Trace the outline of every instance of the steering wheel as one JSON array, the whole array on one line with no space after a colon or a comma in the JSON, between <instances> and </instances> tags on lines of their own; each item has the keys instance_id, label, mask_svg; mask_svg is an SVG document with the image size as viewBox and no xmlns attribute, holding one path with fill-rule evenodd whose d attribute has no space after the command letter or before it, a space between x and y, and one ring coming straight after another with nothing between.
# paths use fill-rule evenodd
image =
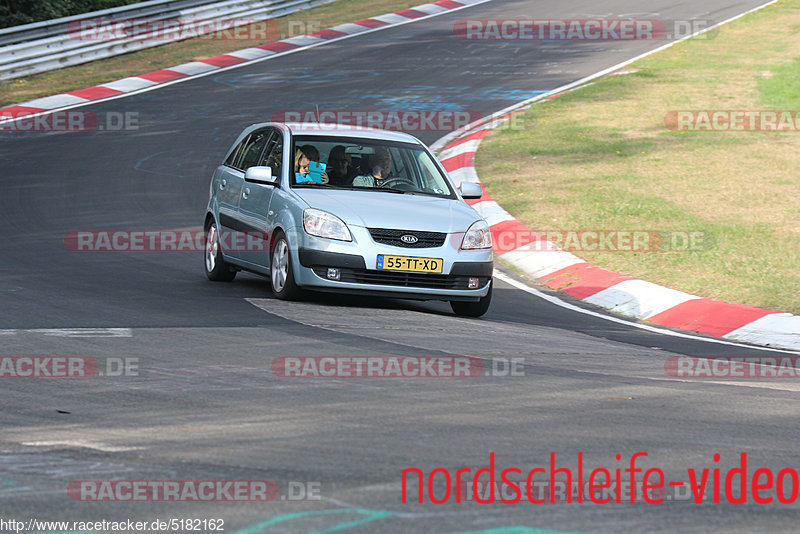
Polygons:
<instances>
[{"instance_id":1,"label":"steering wheel","mask_svg":"<svg viewBox=\"0 0 800 534\"><path fill-rule=\"evenodd\" d=\"M417 188L413 183L403 178L397 177L390 177L382 183L382 187L391 187L399 190L412 191L416 190Z\"/></svg>"}]
</instances>

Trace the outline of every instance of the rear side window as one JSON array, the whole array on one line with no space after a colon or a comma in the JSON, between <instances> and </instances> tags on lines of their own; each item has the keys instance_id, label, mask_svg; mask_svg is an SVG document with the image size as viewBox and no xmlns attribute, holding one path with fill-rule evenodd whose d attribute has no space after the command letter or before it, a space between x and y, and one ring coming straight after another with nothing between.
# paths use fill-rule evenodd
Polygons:
<instances>
[{"instance_id":1,"label":"rear side window","mask_svg":"<svg viewBox=\"0 0 800 534\"><path fill-rule=\"evenodd\" d=\"M280 132L272 130L274 132L267 145L263 153L262 159L259 165L271 167L272 171L272 175L275 177L280 177L282 168L283 146L283 137Z\"/></svg>"},{"instance_id":2,"label":"rear side window","mask_svg":"<svg viewBox=\"0 0 800 534\"><path fill-rule=\"evenodd\" d=\"M252 133L244 146L240 161L237 167L242 170L258 165L263 151L271 134L271 130L263 130Z\"/></svg>"},{"instance_id":3,"label":"rear side window","mask_svg":"<svg viewBox=\"0 0 800 534\"><path fill-rule=\"evenodd\" d=\"M238 144L225 161L224 165L236 168L236 164L238 157L241 152L243 146L247 141L249 137L244 140Z\"/></svg>"}]
</instances>

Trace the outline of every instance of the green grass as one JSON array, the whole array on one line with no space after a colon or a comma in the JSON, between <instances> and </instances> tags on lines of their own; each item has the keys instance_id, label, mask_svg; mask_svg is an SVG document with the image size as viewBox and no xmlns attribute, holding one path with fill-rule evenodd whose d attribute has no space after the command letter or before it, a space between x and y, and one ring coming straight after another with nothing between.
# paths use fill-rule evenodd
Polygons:
<instances>
[{"instance_id":1,"label":"green grass","mask_svg":"<svg viewBox=\"0 0 800 534\"><path fill-rule=\"evenodd\" d=\"M795 59L792 63L776 66L770 69L773 74L772 77L766 78L759 80L758 87L761 97L761 102L766 105L784 110L795 110L800 113L800 59Z\"/></svg>"},{"instance_id":2,"label":"green grass","mask_svg":"<svg viewBox=\"0 0 800 534\"><path fill-rule=\"evenodd\" d=\"M662 250L646 252L575 252L587 261L630 275L709 298L800 313L800 132L671 131L664 122L668 113L683 110L800 110L800 31L800 0L784 0L721 28L707 39L691 39L625 67L637 73L600 79L593 84L537 105L513 118L513 123L490 134L481 145L476 158L477 172L493 197L524 224L539 230L624 230L662 232L698 232L705 240L696 250Z\"/></svg>"}]
</instances>

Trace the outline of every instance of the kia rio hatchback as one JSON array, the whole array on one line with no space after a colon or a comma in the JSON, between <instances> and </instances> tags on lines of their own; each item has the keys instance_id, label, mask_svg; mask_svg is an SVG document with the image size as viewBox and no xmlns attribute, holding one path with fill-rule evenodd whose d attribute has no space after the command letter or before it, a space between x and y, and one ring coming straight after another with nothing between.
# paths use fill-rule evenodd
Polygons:
<instances>
[{"instance_id":1,"label":"kia rio hatchback","mask_svg":"<svg viewBox=\"0 0 800 534\"><path fill-rule=\"evenodd\" d=\"M486 222L464 199L481 198L481 186L466 181L457 187L425 145L409 134L337 125L264 123L245 128L212 176L204 228L206 233L205 270L210 281L231 281L241 269L269 277L275 297L288 300L300 297L303 289L341 293L365 294L408 299L449 301L455 314L477 317L485 314L491 301L493 264L491 232Z\"/></svg>"}]
</instances>

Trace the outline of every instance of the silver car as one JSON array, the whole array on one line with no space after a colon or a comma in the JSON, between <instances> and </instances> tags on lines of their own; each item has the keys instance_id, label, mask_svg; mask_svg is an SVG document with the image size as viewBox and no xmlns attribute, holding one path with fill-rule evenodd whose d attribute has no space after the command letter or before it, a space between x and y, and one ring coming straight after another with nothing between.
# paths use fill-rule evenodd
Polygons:
<instances>
[{"instance_id":1,"label":"silver car","mask_svg":"<svg viewBox=\"0 0 800 534\"><path fill-rule=\"evenodd\" d=\"M481 198L481 186L466 181L457 188L427 147L411 135L380 130L321 124L258 123L243 130L212 177L204 228L206 233L205 270L210 281L231 281L241 269L268 276L277 299L296 299L303 289L375 295L409 299L449 301L455 314L477 317L488 311L492 292L493 255L490 229L485 220L463 200Z\"/></svg>"}]
</instances>

